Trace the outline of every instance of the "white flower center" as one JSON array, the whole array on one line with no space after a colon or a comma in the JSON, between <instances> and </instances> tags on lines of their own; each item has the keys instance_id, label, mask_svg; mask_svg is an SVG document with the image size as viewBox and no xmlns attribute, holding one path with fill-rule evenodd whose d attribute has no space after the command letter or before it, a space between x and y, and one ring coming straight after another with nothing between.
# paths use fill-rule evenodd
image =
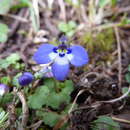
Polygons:
<instances>
[{"instance_id":1,"label":"white flower center","mask_svg":"<svg viewBox=\"0 0 130 130\"><path fill-rule=\"evenodd\" d=\"M49 57L52 61L53 60L57 57L58 53L51 52L49 55Z\"/></svg>"},{"instance_id":2,"label":"white flower center","mask_svg":"<svg viewBox=\"0 0 130 130\"><path fill-rule=\"evenodd\" d=\"M55 62L60 65L64 65L69 64L69 61L66 55L63 57L61 57L58 55L55 60L54 62Z\"/></svg>"}]
</instances>

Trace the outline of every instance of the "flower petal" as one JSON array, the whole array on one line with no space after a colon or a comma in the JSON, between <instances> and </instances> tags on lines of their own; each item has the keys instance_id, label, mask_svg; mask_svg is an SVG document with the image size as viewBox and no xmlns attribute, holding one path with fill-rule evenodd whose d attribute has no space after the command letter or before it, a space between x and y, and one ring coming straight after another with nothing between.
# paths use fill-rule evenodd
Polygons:
<instances>
[{"instance_id":1,"label":"flower petal","mask_svg":"<svg viewBox=\"0 0 130 130\"><path fill-rule=\"evenodd\" d=\"M34 55L33 58L38 64L46 64L50 62L55 58L57 54L53 52L53 49L55 46L51 44L43 44L43 46L42 44Z\"/></svg>"},{"instance_id":2,"label":"flower petal","mask_svg":"<svg viewBox=\"0 0 130 130\"><path fill-rule=\"evenodd\" d=\"M68 54L69 59L72 65L77 66L78 67L88 63L89 60L87 51L81 46L79 45L75 45L73 46L69 49L73 49L72 50L71 54Z\"/></svg>"},{"instance_id":3,"label":"flower petal","mask_svg":"<svg viewBox=\"0 0 130 130\"><path fill-rule=\"evenodd\" d=\"M60 57L56 58L56 59L52 66L52 72L54 76L57 80L65 80L65 79L67 76L69 72L69 62L67 58L65 57Z\"/></svg>"}]
</instances>

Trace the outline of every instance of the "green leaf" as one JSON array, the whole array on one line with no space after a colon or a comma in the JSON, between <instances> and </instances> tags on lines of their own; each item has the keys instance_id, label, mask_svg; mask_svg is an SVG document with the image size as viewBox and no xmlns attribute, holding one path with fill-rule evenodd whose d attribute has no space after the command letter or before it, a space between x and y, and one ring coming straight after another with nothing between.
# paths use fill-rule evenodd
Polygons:
<instances>
[{"instance_id":1,"label":"green leaf","mask_svg":"<svg viewBox=\"0 0 130 130\"><path fill-rule=\"evenodd\" d=\"M60 95L58 94L54 92L50 94L47 99L46 105L52 107L54 109L58 109L62 99L58 96Z\"/></svg>"},{"instance_id":2,"label":"green leaf","mask_svg":"<svg viewBox=\"0 0 130 130\"><path fill-rule=\"evenodd\" d=\"M13 99L13 94L11 93L7 93L2 97L0 99L0 104L1 106L6 104L12 101Z\"/></svg>"},{"instance_id":3,"label":"green leaf","mask_svg":"<svg viewBox=\"0 0 130 130\"><path fill-rule=\"evenodd\" d=\"M54 92L55 90L55 86L54 79L50 78L44 80L44 85L47 86L50 91L50 92Z\"/></svg>"},{"instance_id":4,"label":"green leaf","mask_svg":"<svg viewBox=\"0 0 130 130\"><path fill-rule=\"evenodd\" d=\"M99 116L98 119L93 122L94 123L93 130L97 129L101 130L99 129L112 130L120 130L120 127L118 123L112 120L112 118L107 116Z\"/></svg>"},{"instance_id":5,"label":"green leaf","mask_svg":"<svg viewBox=\"0 0 130 130\"><path fill-rule=\"evenodd\" d=\"M69 21L68 24L69 29L73 29L76 28L77 24L73 21Z\"/></svg>"},{"instance_id":6,"label":"green leaf","mask_svg":"<svg viewBox=\"0 0 130 130\"><path fill-rule=\"evenodd\" d=\"M0 14L6 14L9 10L12 5L13 0L0 0Z\"/></svg>"},{"instance_id":7,"label":"green leaf","mask_svg":"<svg viewBox=\"0 0 130 130\"><path fill-rule=\"evenodd\" d=\"M77 25L76 24L74 21L69 21L68 23L62 22L59 23L58 27L60 31L66 33L66 34L68 37L72 37L75 32L75 29Z\"/></svg>"},{"instance_id":8,"label":"green leaf","mask_svg":"<svg viewBox=\"0 0 130 130\"><path fill-rule=\"evenodd\" d=\"M5 59L1 59L0 62L0 68L4 68L4 69L8 67L12 64L15 64L19 59L20 61L20 56L18 54L14 53L12 54Z\"/></svg>"},{"instance_id":9,"label":"green leaf","mask_svg":"<svg viewBox=\"0 0 130 130\"><path fill-rule=\"evenodd\" d=\"M76 31L72 30L66 33L67 37L72 37L74 34L75 32Z\"/></svg>"},{"instance_id":10,"label":"green leaf","mask_svg":"<svg viewBox=\"0 0 130 130\"><path fill-rule=\"evenodd\" d=\"M65 86L62 90L62 94L63 93L70 95L73 90L74 90L73 83L71 80L66 80L65 82Z\"/></svg>"},{"instance_id":11,"label":"green leaf","mask_svg":"<svg viewBox=\"0 0 130 130\"><path fill-rule=\"evenodd\" d=\"M0 81L1 83L5 84L9 84L11 81L10 77L6 76L5 76L1 78Z\"/></svg>"},{"instance_id":12,"label":"green leaf","mask_svg":"<svg viewBox=\"0 0 130 130\"><path fill-rule=\"evenodd\" d=\"M130 73L127 73L125 76L127 82L130 83Z\"/></svg>"},{"instance_id":13,"label":"green leaf","mask_svg":"<svg viewBox=\"0 0 130 130\"><path fill-rule=\"evenodd\" d=\"M9 30L8 26L6 24L0 23L0 42L6 42L8 38L7 33L8 35Z\"/></svg>"},{"instance_id":14,"label":"green leaf","mask_svg":"<svg viewBox=\"0 0 130 130\"><path fill-rule=\"evenodd\" d=\"M59 114L52 112L45 112L37 111L37 113L36 114L42 118L45 124L51 126L49 127L53 127L58 121L61 117Z\"/></svg>"},{"instance_id":15,"label":"green leaf","mask_svg":"<svg viewBox=\"0 0 130 130\"><path fill-rule=\"evenodd\" d=\"M6 58L6 61L10 63L10 64L14 64L15 63L19 60L20 60L20 58L19 54L15 53L12 54Z\"/></svg>"},{"instance_id":16,"label":"green leaf","mask_svg":"<svg viewBox=\"0 0 130 130\"><path fill-rule=\"evenodd\" d=\"M0 60L0 69L3 69L8 67L10 65L5 61L7 60L1 59Z\"/></svg>"},{"instance_id":17,"label":"green leaf","mask_svg":"<svg viewBox=\"0 0 130 130\"><path fill-rule=\"evenodd\" d=\"M99 6L100 8L104 8L105 6L111 2L111 0L99 0Z\"/></svg>"},{"instance_id":18,"label":"green leaf","mask_svg":"<svg viewBox=\"0 0 130 130\"><path fill-rule=\"evenodd\" d=\"M0 23L0 32L4 33L8 33L9 29L7 25L2 23Z\"/></svg>"},{"instance_id":19,"label":"green leaf","mask_svg":"<svg viewBox=\"0 0 130 130\"><path fill-rule=\"evenodd\" d=\"M71 99L70 95L74 88L73 87L73 82L70 80L66 80L65 82L65 86L66 87L62 88L61 92L57 93L53 91L54 92L51 92L47 99L46 105L52 107L54 109L58 109L59 107L62 103L69 104L70 103L70 99Z\"/></svg>"},{"instance_id":20,"label":"green leaf","mask_svg":"<svg viewBox=\"0 0 130 130\"><path fill-rule=\"evenodd\" d=\"M22 112L22 108L20 107L18 108L16 108L16 112L17 116L21 116Z\"/></svg>"},{"instance_id":21,"label":"green leaf","mask_svg":"<svg viewBox=\"0 0 130 130\"><path fill-rule=\"evenodd\" d=\"M42 86L36 89L36 92L30 96L29 95L28 101L29 107L34 109L38 109L42 108L43 104L44 105L48 106L54 109L58 109L61 104L63 103L68 104L70 103L70 99L71 99L70 95L73 90L73 82L69 80L68 79L65 83L65 87L59 92L56 92L55 87L56 89L56 85L54 88L55 83L54 85L54 80L52 79L47 79L46 81L45 79L44 86Z\"/></svg>"},{"instance_id":22,"label":"green leaf","mask_svg":"<svg viewBox=\"0 0 130 130\"><path fill-rule=\"evenodd\" d=\"M68 32L69 30L68 24L64 22L60 22L58 25L59 30L62 32Z\"/></svg>"},{"instance_id":23,"label":"green leaf","mask_svg":"<svg viewBox=\"0 0 130 130\"><path fill-rule=\"evenodd\" d=\"M61 104L64 103L68 104L70 101L70 96L68 94L60 93L56 93L54 92L50 94L47 99L46 105L49 106L54 109L58 109Z\"/></svg>"},{"instance_id":24,"label":"green leaf","mask_svg":"<svg viewBox=\"0 0 130 130\"><path fill-rule=\"evenodd\" d=\"M37 88L35 93L28 97L28 103L29 107L34 109L38 109L42 108L42 106L46 104L49 93L50 92L47 86L41 86Z\"/></svg>"}]
</instances>

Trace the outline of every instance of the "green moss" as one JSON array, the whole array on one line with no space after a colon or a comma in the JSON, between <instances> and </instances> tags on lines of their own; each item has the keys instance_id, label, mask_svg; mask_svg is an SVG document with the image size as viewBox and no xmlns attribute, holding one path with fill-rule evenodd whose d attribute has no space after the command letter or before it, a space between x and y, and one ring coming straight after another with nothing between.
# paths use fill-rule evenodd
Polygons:
<instances>
[{"instance_id":1,"label":"green moss","mask_svg":"<svg viewBox=\"0 0 130 130\"><path fill-rule=\"evenodd\" d=\"M81 40L86 47L90 53L92 53L96 51L97 52L104 51L108 51L112 50L112 49L114 46L115 40L114 33L113 29L109 28L111 29L104 30L100 32L87 32L82 36Z\"/></svg>"}]
</instances>

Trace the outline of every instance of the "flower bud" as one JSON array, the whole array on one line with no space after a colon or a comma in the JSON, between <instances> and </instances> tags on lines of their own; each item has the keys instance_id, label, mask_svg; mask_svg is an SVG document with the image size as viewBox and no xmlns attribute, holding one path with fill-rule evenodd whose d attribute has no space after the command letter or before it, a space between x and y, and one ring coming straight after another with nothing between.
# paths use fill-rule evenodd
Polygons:
<instances>
[{"instance_id":1,"label":"flower bud","mask_svg":"<svg viewBox=\"0 0 130 130\"><path fill-rule=\"evenodd\" d=\"M18 79L20 85L23 86L29 85L34 79L34 75L33 77L32 73L28 72L24 72Z\"/></svg>"},{"instance_id":2,"label":"flower bud","mask_svg":"<svg viewBox=\"0 0 130 130\"><path fill-rule=\"evenodd\" d=\"M67 37L63 35L62 35L59 40L60 42L65 43L68 41Z\"/></svg>"},{"instance_id":3,"label":"flower bud","mask_svg":"<svg viewBox=\"0 0 130 130\"><path fill-rule=\"evenodd\" d=\"M4 84L0 84L0 96L2 96L6 93L9 92L9 87L8 86Z\"/></svg>"}]
</instances>

